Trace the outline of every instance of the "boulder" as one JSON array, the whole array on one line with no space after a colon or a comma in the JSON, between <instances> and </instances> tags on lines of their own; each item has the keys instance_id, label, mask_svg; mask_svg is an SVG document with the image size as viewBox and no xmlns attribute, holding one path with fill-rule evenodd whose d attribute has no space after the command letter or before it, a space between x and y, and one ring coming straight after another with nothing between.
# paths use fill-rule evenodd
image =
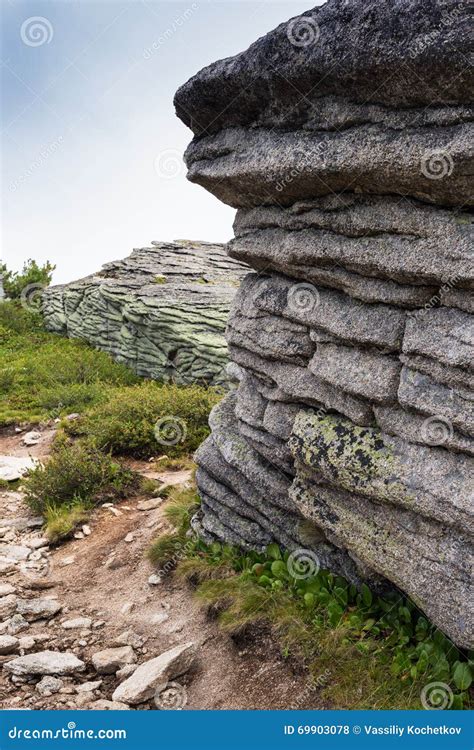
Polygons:
<instances>
[{"instance_id":1,"label":"boulder","mask_svg":"<svg viewBox=\"0 0 474 750\"><path fill-rule=\"evenodd\" d=\"M14 653L18 650L19 646L19 641L16 637L8 635L0 635L0 655L6 655Z\"/></svg>"},{"instance_id":2,"label":"boulder","mask_svg":"<svg viewBox=\"0 0 474 750\"><path fill-rule=\"evenodd\" d=\"M30 622L41 619L49 619L59 613L63 607L56 599L37 598L38 599L19 600L17 606L17 612Z\"/></svg>"},{"instance_id":3,"label":"boulder","mask_svg":"<svg viewBox=\"0 0 474 750\"><path fill-rule=\"evenodd\" d=\"M16 611L17 605L17 597L13 594L8 594L0 598L0 620L4 620L12 615Z\"/></svg>"},{"instance_id":4,"label":"boulder","mask_svg":"<svg viewBox=\"0 0 474 750\"><path fill-rule=\"evenodd\" d=\"M80 338L105 351L143 377L183 384L205 382L214 385L226 382L225 368L228 357L224 334L229 307L241 279L247 270L243 264L227 257L222 245L181 240L174 242L153 242L152 247L136 249L128 258L106 264L100 272L68 285L48 287L42 294L42 310L47 329L73 338Z\"/></svg>"},{"instance_id":5,"label":"boulder","mask_svg":"<svg viewBox=\"0 0 474 750\"><path fill-rule=\"evenodd\" d=\"M113 701L119 701L131 705L137 705L150 699L159 688L164 689L169 681L174 679L188 671L195 661L195 645L192 641L175 647L152 659L140 665L133 674L118 686L112 696Z\"/></svg>"},{"instance_id":6,"label":"boulder","mask_svg":"<svg viewBox=\"0 0 474 750\"><path fill-rule=\"evenodd\" d=\"M9 482L11 481L15 481L21 478L28 470L33 469L37 462L33 459L28 457L0 456L0 480Z\"/></svg>"},{"instance_id":7,"label":"boulder","mask_svg":"<svg viewBox=\"0 0 474 750\"><path fill-rule=\"evenodd\" d=\"M87 629L91 628L92 623L92 619L88 617L78 617L71 619L67 620L61 623L62 628L67 630L72 629Z\"/></svg>"},{"instance_id":8,"label":"boulder","mask_svg":"<svg viewBox=\"0 0 474 750\"><path fill-rule=\"evenodd\" d=\"M19 657L5 663L3 669L7 672L15 676L54 675L71 675L85 670L85 664L72 653L64 653L52 651L43 651Z\"/></svg>"},{"instance_id":9,"label":"boulder","mask_svg":"<svg viewBox=\"0 0 474 750\"><path fill-rule=\"evenodd\" d=\"M474 343L472 199L474 75L464 61L469 42L469 4L432 0L331 0L282 24L241 53L211 64L182 85L175 97L176 113L195 135L185 154L189 178L238 210L227 254L251 267L233 300L226 333L235 388L210 414L211 435L196 452L197 482L202 504L191 524L201 539L261 550L273 541L290 550L308 550L320 564L359 586L365 581L378 593L394 587L405 592L458 646L473 648L474 620L470 590L474 552Z\"/></svg>"},{"instance_id":10,"label":"boulder","mask_svg":"<svg viewBox=\"0 0 474 750\"><path fill-rule=\"evenodd\" d=\"M36 684L36 691L40 693L40 695L45 696L49 696L56 693L60 691L64 684L62 680L56 677L52 676L46 675Z\"/></svg>"},{"instance_id":11,"label":"boulder","mask_svg":"<svg viewBox=\"0 0 474 750\"><path fill-rule=\"evenodd\" d=\"M124 646L116 648L110 648L97 652L92 655L92 663L96 671L100 674L114 674L123 667L136 661L136 656L132 646Z\"/></svg>"}]
</instances>

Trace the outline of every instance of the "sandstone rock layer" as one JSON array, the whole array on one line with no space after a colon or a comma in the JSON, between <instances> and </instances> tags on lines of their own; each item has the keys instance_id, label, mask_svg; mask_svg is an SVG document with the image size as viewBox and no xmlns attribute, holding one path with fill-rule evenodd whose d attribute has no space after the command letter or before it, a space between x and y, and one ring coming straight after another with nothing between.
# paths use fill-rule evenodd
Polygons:
<instances>
[{"instance_id":1,"label":"sandstone rock layer","mask_svg":"<svg viewBox=\"0 0 474 750\"><path fill-rule=\"evenodd\" d=\"M136 249L128 258L106 264L99 273L70 284L46 288L42 296L42 307L46 326L50 331L85 340L94 346L107 352L141 376L184 384L199 382L218 385L226 381L225 371L228 355L224 334L229 309L240 280L248 270L245 266L227 256L222 245L185 241L171 243L155 242L151 248Z\"/></svg>"},{"instance_id":2,"label":"sandstone rock layer","mask_svg":"<svg viewBox=\"0 0 474 750\"><path fill-rule=\"evenodd\" d=\"M473 647L472 597L474 453L474 260L472 239L473 77L466 59L470 49L468 4L457 0L397 0L332 0L278 27L238 56L211 64L176 92L176 113L196 134L186 153L189 177L238 210L228 254L255 269L243 281L233 303L226 334L232 361L229 370L239 385L211 414L212 434L197 452L199 488L203 504L193 526L204 538L225 540L245 548L261 548L274 540L291 549L310 550L323 565L358 583L365 579L378 590L388 585L399 587L459 645Z\"/></svg>"}]
</instances>

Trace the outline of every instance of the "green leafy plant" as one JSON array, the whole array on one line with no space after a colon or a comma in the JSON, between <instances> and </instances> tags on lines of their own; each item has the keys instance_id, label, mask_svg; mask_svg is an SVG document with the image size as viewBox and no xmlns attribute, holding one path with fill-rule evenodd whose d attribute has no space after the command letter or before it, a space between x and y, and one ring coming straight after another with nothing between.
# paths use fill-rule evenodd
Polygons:
<instances>
[{"instance_id":1,"label":"green leafy plant","mask_svg":"<svg viewBox=\"0 0 474 750\"><path fill-rule=\"evenodd\" d=\"M298 577L289 561L290 553L273 543L263 552L244 552L232 546L218 543L207 544L195 537L189 540L189 514L182 514L178 532L157 540L150 559L162 563L169 554L177 557L177 575L191 582L199 599L218 613L221 627L229 633L238 633L253 625L267 623L278 638L284 657L296 656L306 663L311 675L326 671L335 673L330 690L339 707L420 708L422 686L435 681L443 682L453 691L452 708L468 707L473 665L469 655L461 652L423 616L409 599L394 590L378 597L365 583L359 588L325 569L304 578ZM354 703L354 672L372 699L368 705ZM177 555L176 542L181 550Z\"/></svg>"}]
</instances>

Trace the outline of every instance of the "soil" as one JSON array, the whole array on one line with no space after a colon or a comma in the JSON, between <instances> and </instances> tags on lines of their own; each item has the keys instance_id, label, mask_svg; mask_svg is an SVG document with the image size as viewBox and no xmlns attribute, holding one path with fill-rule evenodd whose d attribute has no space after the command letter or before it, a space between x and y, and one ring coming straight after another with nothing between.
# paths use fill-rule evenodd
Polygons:
<instances>
[{"instance_id":1,"label":"soil","mask_svg":"<svg viewBox=\"0 0 474 750\"><path fill-rule=\"evenodd\" d=\"M153 586L147 579L155 572L146 558L146 552L153 540L170 528L163 514L164 503L152 510L139 510L137 506L146 498L135 496L113 505L96 509L88 521L89 535L44 548L40 560L26 567L24 562L16 564L11 571L0 573L0 584L12 584L19 599L43 597L57 598L63 608L53 619L35 621L15 636L21 638L43 634L44 640L27 649L0 658L0 665L20 654L46 650L71 652L86 663L87 670L72 677L62 677L63 687L55 694L42 696L36 688L37 678L15 684L3 669L0 673L0 707L46 709L94 708L98 699L110 700L120 680L114 675L98 675L90 660L94 653L116 645L124 631L129 631L139 664L189 640L197 644L197 666L178 681L185 686L187 701L183 709L253 709L326 708L316 692L309 688L308 678L302 669L284 659L269 632L263 629L235 640L219 631L218 624L194 599L192 587L169 575ZM54 434L54 427L42 428L41 442L27 449L22 443L22 433L0 433L0 455L47 457ZM31 516L20 492L0 489L0 520ZM134 468L144 475L162 482L185 485L191 482L190 471L161 472L158 464L134 462ZM65 630L60 623L77 617L91 617L92 627L79 630ZM21 545L41 535L41 528L19 530L11 544ZM102 680L100 687L82 697L75 690L80 683ZM154 701L134 707L139 710L156 709ZM0 628L0 635L7 632L8 617ZM0 557L4 540L0 537Z\"/></svg>"}]
</instances>

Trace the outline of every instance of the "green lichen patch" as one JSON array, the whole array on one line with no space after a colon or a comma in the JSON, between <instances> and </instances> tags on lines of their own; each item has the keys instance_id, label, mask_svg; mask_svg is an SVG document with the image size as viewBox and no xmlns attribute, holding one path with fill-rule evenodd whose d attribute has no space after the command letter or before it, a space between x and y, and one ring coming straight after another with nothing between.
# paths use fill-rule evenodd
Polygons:
<instances>
[{"instance_id":1,"label":"green lichen patch","mask_svg":"<svg viewBox=\"0 0 474 750\"><path fill-rule=\"evenodd\" d=\"M383 441L380 430L357 426L348 419L332 415L321 415L305 411L299 413L295 421L290 446L295 456L308 466L321 472L343 487L356 490L369 484L375 479L390 482L393 475L394 465L394 457L390 446Z\"/></svg>"}]
</instances>

